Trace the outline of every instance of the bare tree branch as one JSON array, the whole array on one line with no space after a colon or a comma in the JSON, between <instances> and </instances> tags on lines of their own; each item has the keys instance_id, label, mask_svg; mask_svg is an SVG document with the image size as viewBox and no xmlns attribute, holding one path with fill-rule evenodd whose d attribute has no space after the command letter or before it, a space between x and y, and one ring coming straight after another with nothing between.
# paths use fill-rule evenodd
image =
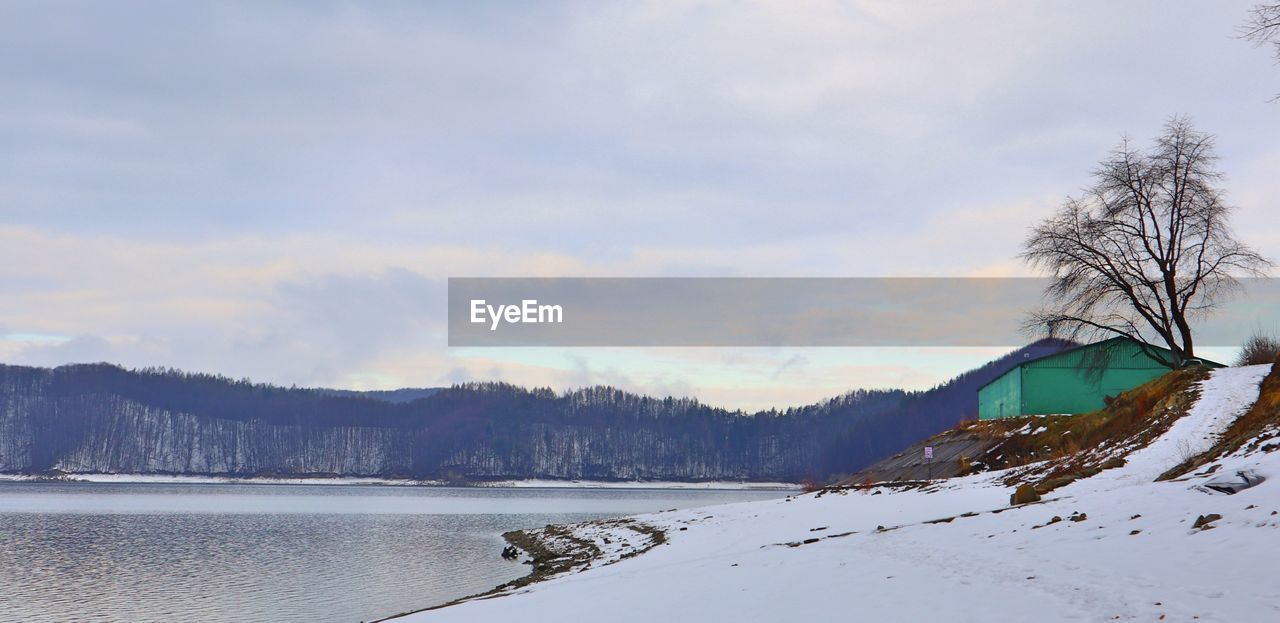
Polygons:
<instances>
[{"instance_id":1,"label":"bare tree branch","mask_svg":"<svg viewBox=\"0 0 1280 623\"><path fill-rule=\"evenodd\" d=\"M1259 4L1250 10L1245 23L1240 29L1240 37L1252 42L1259 47L1266 46L1271 48L1273 56L1277 62L1280 62L1280 4ZM1280 100L1279 94L1272 101Z\"/></svg>"},{"instance_id":2,"label":"bare tree branch","mask_svg":"<svg viewBox=\"0 0 1280 623\"><path fill-rule=\"evenodd\" d=\"M1241 37L1260 45L1270 44L1280 46L1280 4L1259 4L1250 10L1247 20L1241 31Z\"/></svg>"}]
</instances>

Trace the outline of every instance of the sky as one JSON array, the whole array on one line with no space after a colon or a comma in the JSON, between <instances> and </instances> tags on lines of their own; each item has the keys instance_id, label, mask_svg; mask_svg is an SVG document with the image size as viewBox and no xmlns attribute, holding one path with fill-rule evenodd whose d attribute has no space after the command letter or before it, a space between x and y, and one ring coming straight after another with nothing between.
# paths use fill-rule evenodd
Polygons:
<instances>
[{"instance_id":1,"label":"sky","mask_svg":"<svg viewBox=\"0 0 1280 623\"><path fill-rule=\"evenodd\" d=\"M445 280L453 276L1011 276L1032 274L1015 259L1026 230L1089 182L1089 172L1125 134L1144 144L1176 113L1216 136L1239 237L1272 258L1280 256L1280 175L1280 71L1268 52L1237 38L1249 1L1017 2L402 2L0 2L0 363L39 365L107 361L131 367L161 365L284 384L376 389L494 379L563 389L604 382L647 393L694 396L716 405L747 409L802 404L858 387L928 387L1007 349L449 349L445 333Z\"/></svg>"}]
</instances>

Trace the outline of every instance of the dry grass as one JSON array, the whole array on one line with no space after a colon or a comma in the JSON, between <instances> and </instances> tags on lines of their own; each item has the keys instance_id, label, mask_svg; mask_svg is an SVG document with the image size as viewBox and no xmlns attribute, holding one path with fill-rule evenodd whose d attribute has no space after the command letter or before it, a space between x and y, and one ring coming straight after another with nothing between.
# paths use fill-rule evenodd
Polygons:
<instances>
[{"instance_id":1,"label":"dry grass","mask_svg":"<svg viewBox=\"0 0 1280 623\"><path fill-rule=\"evenodd\" d=\"M1089 477L1103 470L1124 465L1123 457L1136 448L1144 447L1167 430L1175 420L1186 413L1197 397L1193 387L1209 373L1205 368L1191 368L1172 372L1139 387L1119 395L1102 410L1067 418L1046 434L1053 434L1055 453L1048 462L1036 469L1031 469L1014 477L1013 482L1031 481L1042 494L1079 479Z\"/></svg>"},{"instance_id":2,"label":"dry grass","mask_svg":"<svg viewBox=\"0 0 1280 623\"><path fill-rule=\"evenodd\" d=\"M1109 400L1103 409L1079 415L1029 416L963 422L921 444L939 446L968 439L986 440L978 454L965 454L957 459L956 477L984 471L1009 470L1003 481L1009 486L1029 483L1042 495L1056 488L1107 469L1123 466L1128 453L1149 443L1167 430L1174 421L1186 413L1197 397L1196 384L1208 376L1208 370L1200 366L1171 372ZM841 480L839 487L856 487L868 480L869 476L859 475Z\"/></svg>"},{"instance_id":3,"label":"dry grass","mask_svg":"<svg viewBox=\"0 0 1280 623\"><path fill-rule=\"evenodd\" d=\"M1030 483L1042 494L1078 479L1124 464L1123 455L1135 448L1144 446L1167 429L1194 401L1193 385L1208 375L1204 368L1190 368L1172 372L1111 399L1106 407L1094 412L1071 416L1029 416L983 421L967 426L967 430L986 438L1003 440L981 457L974 457L974 465L991 470L1016 468L1006 480L1006 484ZM1028 429L1037 433L1016 432Z\"/></svg>"}]
</instances>

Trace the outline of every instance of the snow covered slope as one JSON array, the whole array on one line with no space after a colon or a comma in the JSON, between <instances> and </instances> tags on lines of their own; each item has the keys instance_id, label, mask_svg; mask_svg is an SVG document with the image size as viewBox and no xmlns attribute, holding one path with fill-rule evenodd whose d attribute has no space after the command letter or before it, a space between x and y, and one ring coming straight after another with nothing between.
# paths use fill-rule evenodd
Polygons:
<instances>
[{"instance_id":1,"label":"snow covered slope","mask_svg":"<svg viewBox=\"0 0 1280 623\"><path fill-rule=\"evenodd\" d=\"M1195 488L1213 475L1197 475L1163 483L1152 480L1190 455L1206 450L1226 427L1253 403L1270 365L1217 370L1202 384L1200 401L1162 436L1128 456L1126 464L1055 490L1040 503L1008 508L1010 490L997 472L953 479L927 490L852 490L641 516L636 519L666 531L668 543L639 556L529 586L509 596L468 602L399 619L406 622L491 621L931 621L1280 621L1280 584L1272 577L1280 540L1280 452L1241 453L1218 460L1218 474L1249 468L1270 479L1234 495L1210 495ZM1192 527L1199 515L1221 514L1208 528Z\"/></svg>"}]
</instances>

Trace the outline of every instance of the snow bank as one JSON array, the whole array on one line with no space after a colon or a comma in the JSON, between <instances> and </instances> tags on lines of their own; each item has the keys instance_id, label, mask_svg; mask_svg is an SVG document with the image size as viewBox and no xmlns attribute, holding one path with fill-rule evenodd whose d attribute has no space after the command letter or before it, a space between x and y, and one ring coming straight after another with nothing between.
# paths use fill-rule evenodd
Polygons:
<instances>
[{"instance_id":1,"label":"snow bank","mask_svg":"<svg viewBox=\"0 0 1280 623\"><path fill-rule=\"evenodd\" d=\"M1280 539L1280 479L1274 478L1232 496L1209 496L1193 488L1210 477L1197 476L1170 483L1152 480L1189 453L1208 448L1214 437L1257 398L1257 383L1268 370L1264 367L1217 370L1202 384L1199 403L1154 443L1130 455L1127 465L1063 487L1043 502L1008 509L1009 488L999 485L1001 473L954 479L929 491L853 490L646 515L635 518L667 532L668 543L639 556L532 585L503 598L472 601L403 618L405 622L548 621L603 620L640 623L691 621L1106 621L1280 621L1280 589L1270 576ZM1280 452L1259 452L1223 458L1223 470L1246 466L1266 474L1280 473ZM1222 514L1207 530L1191 528L1198 515Z\"/></svg>"},{"instance_id":2,"label":"snow bank","mask_svg":"<svg viewBox=\"0 0 1280 623\"><path fill-rule=\"evenodd\" d=\"M1112 478L1142 481L1154 480L1167 470L1186 460L1210 449L1219 435L1225 430L1256 401L1259 385L1270 371L1273 364L1214 369L1208 378L1198 384L1199 398L1186 415L1175 422L1166 433L1147 446L1128 455L1124 468L1105 473Z\"/></svg>"}]
</instances>

